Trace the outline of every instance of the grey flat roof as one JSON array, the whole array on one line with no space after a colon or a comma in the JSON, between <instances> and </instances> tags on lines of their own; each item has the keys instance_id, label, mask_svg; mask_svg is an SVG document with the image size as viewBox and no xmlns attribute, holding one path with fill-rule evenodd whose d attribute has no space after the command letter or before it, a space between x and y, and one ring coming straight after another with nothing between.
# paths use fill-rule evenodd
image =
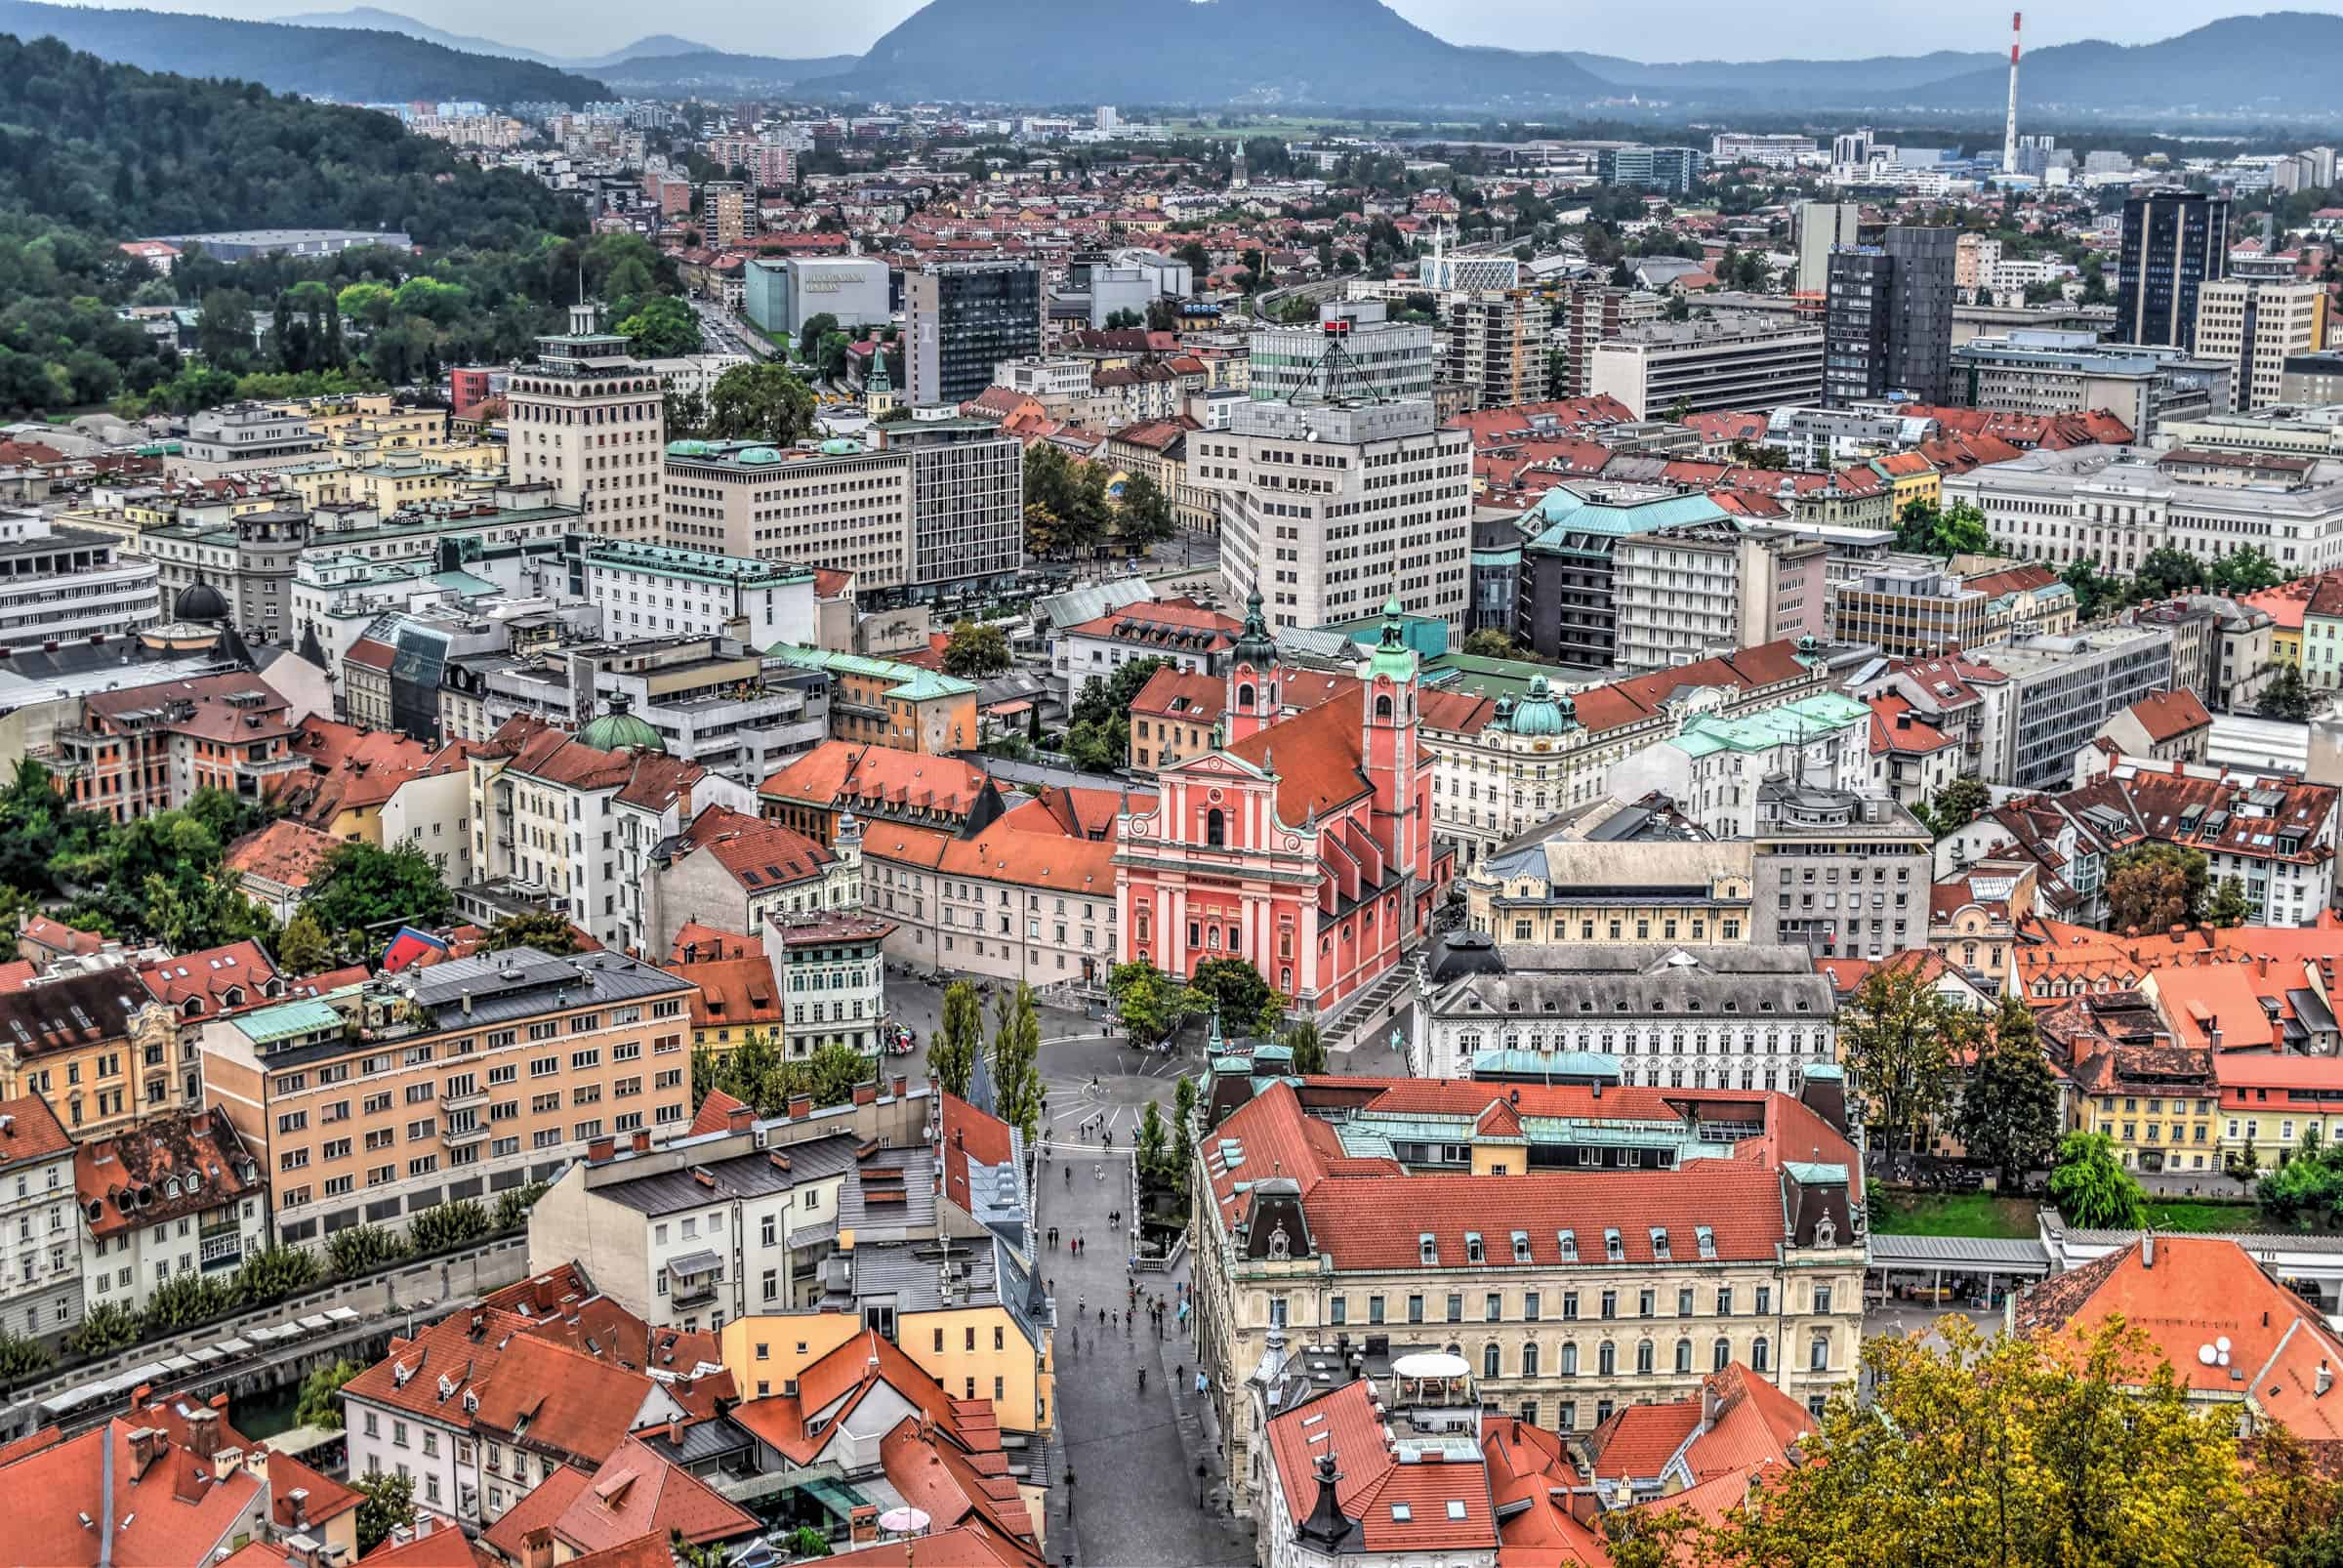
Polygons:
<instances>
[{"instance_id":1,"label":"grey flat roof","mask_svg":"<svg viewBox=\"0 0 2343 1568\"><path fill-rule=\"evenodd\" d=\"M465 1022L495 1022L536 1014L548 1010L548 988L567 993L573 1004L623 1001L693 989L693 983L614 952L598 951L556 957L528 948L514 948L435 965L416 974L412 982L416 1003L439 1012L438 1027L462 1027ZM471 1013L454 1016L468 995L472 1002Z\"/></svg>"},{"instance_id":2,"label":"grey flat roof","mask_svg":"<svg viewBox=\"0 0 2343 1568\"><path fill-rule=\"evenodd\" d=\"M851 1136L835 1135L703 1163L691 1168L639 1176L592 1189L594 1195L651 1216L701 1208L713 1203L788 1191L799 1185L841 1176L854 1168L855 1141ZM791 1166L782 1170L770 1157L775 1152L787 1154ZM707 1172L715 1186L703 1185L693 1174L694 1169Z\"/></svg>"},{"instance_id":3,"label":"grey flat roof","mask_svg":"<svg viewBox=\"0 0 2343 1568\"><path fill-rule=\"evenodd\" d=\"M2050 1272L2050 1255L2038 1240L2027 1240L1882 1233L1873 1230L1868 1238L1872 1265L1886 1267L1990 1268L2007 1271Z\"/></svg>"}]
</instances>

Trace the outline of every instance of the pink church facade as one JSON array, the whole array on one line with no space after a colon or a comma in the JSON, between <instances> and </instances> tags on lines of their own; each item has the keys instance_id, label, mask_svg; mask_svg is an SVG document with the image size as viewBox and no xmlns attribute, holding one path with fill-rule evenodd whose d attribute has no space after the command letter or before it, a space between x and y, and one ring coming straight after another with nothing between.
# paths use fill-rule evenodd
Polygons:
<instances>
[{"instance_id":1,"label":"pink church facade","mask_svg":"<svg viewBox=\"0 0 2343 1568\"><path fill-rule=\"evenodd\" d=\"M1117 888L1124 962L1144 959L1180 977L1212 959L1245 958L1303 1014L1322 1012L1382 978L1425 930L1454 867L1431 844L1431 759L1418 748L1418 665L1393 619L1354 679L1337 681L1327 701L1290 716L1281 705L1285 677L1259 617L1257 598L1232 655L1223 746L1162 770L1157 801L1132 807L1118 823Z\"/></svg>"}]
</instances>

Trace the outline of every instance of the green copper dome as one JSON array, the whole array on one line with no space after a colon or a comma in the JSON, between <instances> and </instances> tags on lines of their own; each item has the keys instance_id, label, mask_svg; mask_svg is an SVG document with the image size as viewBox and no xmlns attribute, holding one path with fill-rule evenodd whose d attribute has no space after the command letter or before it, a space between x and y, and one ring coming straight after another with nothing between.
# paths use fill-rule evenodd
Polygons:
<instances>
[{"instance_id":1,"label":"green copper dome","mask_svg":"<svg viewBox=\"0 0 2343 1568\"><path fill-rule=\"evenodd\" d=\"M1565 732L1566 722L1561 707L1552 694L1545 677L1540 675L1534 678L1527 693L1512 713L1509 727L1513 733L1526 736L1559 736Z\"/></svg>"},{"instance_id":2,"label":"green copper dome","mask_svg":"<svg viewBox=\"0 0 2343 1568\"><path fill-rule=\"evenodd\" d=\"M1387 603L1378 644L1371 658L1366 678L1387 677L1396 682L1404 682L1414 680L1417 670L1417 656L1405 641L1404 608L1400 599L1394 596Z\"/></svg>"},{"instance_id":3,"label":"green copper dome","mask_svg":"<svg viewBox=\"0 0 2343 1568\"><path fill-rule=\"evenodd\" d=\"M1230 651L1232 666L1248 665L1258 671L1266 671L1277 663L1277 649L1265 624L1262 597L1256 587L1248 597L1247 607L1241 631Z\"/></svg>"},{"instance_id":4,"label":"green copper dome","mask_svg":"<svg viewBox=\"0 0 2343 1568\"><path fill-rule=\"evenodd\" d=\"M632 749L664 753L665 742L654 727L630 712L631 700L623 693L610 698L608 712L589 722L578 731L577 738L581 743L598 750L613 751Z\"/></svg>"}]
</instances>

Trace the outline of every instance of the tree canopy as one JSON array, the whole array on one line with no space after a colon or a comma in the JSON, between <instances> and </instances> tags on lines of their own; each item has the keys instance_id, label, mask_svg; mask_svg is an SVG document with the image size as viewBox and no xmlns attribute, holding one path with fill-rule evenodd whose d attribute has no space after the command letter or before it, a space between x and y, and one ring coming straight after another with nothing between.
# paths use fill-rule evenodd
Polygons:
<instances>
[{"instance_id":1,"label":"tree canopy","mask_svg":"<svg viewBox=\"0 0 2343 1568\"><path fill-rule=\"evenodd\" d=\"M2209 883L2208 863L2203 852L2182 846L2151 842L2119 852L2111 859L2106 882L2110 929L2159 932L2178 925L2198 925L2203 918Z\"/></svg>"},{"instance_id":2,"label":"tree canopy","mask_svg":"<svg viewBox=\"0 0 2343 1568\"><path fill-rule=\"evenodd\" d=\"M719 376L707 397L707 433L717 438L753 440L783 447L805 438L814 429L816 402L809 387L778 360L731 367Z\"/></svg>"},{"instance_id":3,"label":"tree canopy","mask_svg":"<svg viewBox=\"0 0 2343 1568\"><path fill-rule=\"evenodd\" d=\"M1891 1152L1904 1148L1923 1123L1944 1108L1953 1085L1953 1054L1975 1029L1974 1019L1951 1003L1916 964L1875 968L1865 979L1839 1018L1839 1051L1854 1080L1872 1102L1878 1148Z\"/></svg>"}]
</instances>

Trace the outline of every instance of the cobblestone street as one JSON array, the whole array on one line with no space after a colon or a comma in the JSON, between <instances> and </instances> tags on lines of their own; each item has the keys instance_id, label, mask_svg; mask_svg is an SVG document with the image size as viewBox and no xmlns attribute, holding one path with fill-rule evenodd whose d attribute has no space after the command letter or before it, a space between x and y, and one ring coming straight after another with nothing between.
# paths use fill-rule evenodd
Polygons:
<instances>
[{"instance_id":1,"label":"cobblestone street","mask_svg":"<svg viewBox=\"0 0 2343 1568\"><path fill-rule=\"evenodd\" d=\"M1251 1532L1227 1515L1223 1496L1214 1485L1209 1510L1198 1506L1197 1461L1208 1448L1212 1480L1219 1477L1216 1449L1189 1400L1174 1402L1170 1384L1178 1371L1193 1377L1193 1361L1176 1321L1176 1275L1141 1274L1142 1289L1167 1303L1165 1336L1160 1344L1144 1311L1123 1328L1110 1320L1129 1303L1128 1241L1109 1228L1108 1212L1132 1209L1132 1164L1128 1154L1054 1156L1042 1174L1038 1222L1060 1232L1055 1250L1043 1243L1041 1266L1054 1293L1060 1316L1056 1335L1058 1456L1050 1510L1050 1555L1089 1568L1239 1565L1252 1563ZM1080 1259L1069 1250L1076 1235L1086 1239ZM1142 1367L1148 1377L1143 1394L1137 1384ZM1071 1503L1071 1531L1062 1525Z\"/></svg>"}]
</instances>

